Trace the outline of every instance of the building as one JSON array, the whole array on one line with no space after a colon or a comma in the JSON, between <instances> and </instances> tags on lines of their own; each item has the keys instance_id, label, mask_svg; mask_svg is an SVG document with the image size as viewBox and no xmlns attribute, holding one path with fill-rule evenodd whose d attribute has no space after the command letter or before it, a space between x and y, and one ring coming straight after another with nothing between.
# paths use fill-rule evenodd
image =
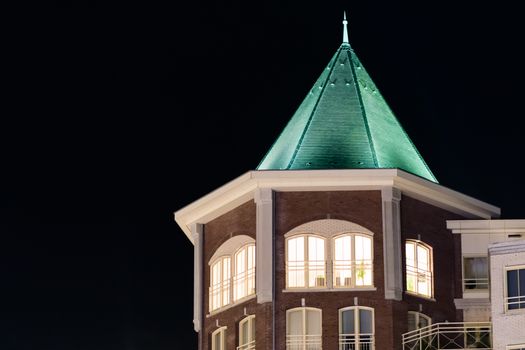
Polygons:
<instances>
[{"instance_id":1,"label":"building","mask_svg":"<svg viewBox=\"0 0 525 350\"><path fill-rule=\"evenodd\" d=\"M175 219L194 246L194 328L199 334L199 350L267 350L440 349L491 348L497 327L490 319L513 323L515 338L494 349L525 348L525 274L523 254L513 252L523 249L524 220L498 220L501 209L440 185L386 103L349 43L344 19L343 42L281 134L258 167L176 212ZM493 265L502 278L489 280L489 248ZM496 290L505 291L505 297L495 297ZM517 245L500 247L497 242Z\"/></svg>"}]
</instances>

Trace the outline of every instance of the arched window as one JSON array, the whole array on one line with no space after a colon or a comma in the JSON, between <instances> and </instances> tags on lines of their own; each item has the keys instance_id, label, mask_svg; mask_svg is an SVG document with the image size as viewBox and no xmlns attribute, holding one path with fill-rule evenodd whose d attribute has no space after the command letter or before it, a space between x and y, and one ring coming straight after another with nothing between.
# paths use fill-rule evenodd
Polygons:
<instances>
[{"instance_id":1,"label":"arched window","mask_svg":"<svg viewBox=\"0 0 525 350\"><path fill-rule=\"evenodd\" d=\"M372 308L360 306L354 306L345 308L339 310L339 350L355 350L359 349L366 350L373 350L375 341L374 340L374 309Z\"/></svg>"},{"instance_id":2,"label":"arched window","mask_svg":"<svg viewBox=\"0 0 525 350\"><path fill-rule=\"evenodd\" d=\"M325 239L314 235L296 235L288 238L286 242L287 248L287 261L286 266L287 274L287 288L317 288L326 286L326 274Z\"/></svg>"},{"instance_id":3,"label":"arched window","mask_svg":"<svg viewBox=\"0 0 525 350\"><path fill-rule=\"evenodd\" d=\"M226 350L226 333L227 327L221 327L213 332L211 337L212 349L213 350Z\"/></svg>"},{"instance_id":4,"label":"arched window","mask_svg":"<svg viewBox=\"0 0 525 350\"><path fill-rule=\"evenodd\" d=\"M335 288L349 288L365 286L372 286L373 282L372 238L370 236L358 234L343 234L333 239L333 284Z\"/></svg>"},{"instance_id":5,"label":"arched window","mask_svg":"<svg viewBox=\"0 0 525 350\"><path fill-rule=\"evenodd\" d=\"M255 293L255 244L249 244L240 248L235 254L235 261L233 281L234 288L233 291L233 300L236 301L250 295Z\"/></svg>"},{"instance_id":6,"label":"arched window","mask_svg":"<svg viewBox=\"0 0 525 350\"><path fill-rule=\"evenodd\" d=\"M302 307L291 309L286 311L286 350L322 350L322 311L316 308Z\"/></svg>"},{"instance_id":7,"label":"arched window","mask_svg":"<svg viewBox=\"0 0 525 350\"><path fill-rule=\"evenodd\" d=\"M413 311L409 311L408 314L408 331L412 331L418 329L426 327L432 324L431 319L430 317L422 313L417 312Z\"/></svg>"},{"instance_id":8,"label":"arched window","mask_svg":"<svg viewBox=\"0 0 525 350\"><path fill-rule=\"evenodd\" d=\"M433 286L432 265L432 249L427 245L419 241L408 240L406 243L406 275L407 291L410 292L427 297L432 297Z\"/></svg>"},{"instance_id":9,"label":"arched window","mask_svg":"<svg viewBox=\"0 0 525 350\"><path fill-rule=\"evenodd\" d=\"M231 258L228 256L219 257L211 266L209 309L211 312L230 303L230 292L231 270Z\"/></svg>"},{"instance_id":10,"label":"arched window","mask_svg":"<svg viewBox=\"0 0 525 350\"><path fill-rule=\"evenodd\" d=\"M239 345L236 350L250 350L255 349L255 315L250 315L240 321L239 326Z\"/></svg>"},{"instance_id":11,"label":"arched window","mask_svg":"<svg viewBox=\"0 0 525 350\"><path fill-rule=\"evenodd\" d=\"M252 237L245 235L238 235L229 239L220 246L215 252L209 261L210 270L209 307L210 312L218 310L234 302L242 302L245 298L255 295L255 241Z\"/></svg>"}]
</instances>

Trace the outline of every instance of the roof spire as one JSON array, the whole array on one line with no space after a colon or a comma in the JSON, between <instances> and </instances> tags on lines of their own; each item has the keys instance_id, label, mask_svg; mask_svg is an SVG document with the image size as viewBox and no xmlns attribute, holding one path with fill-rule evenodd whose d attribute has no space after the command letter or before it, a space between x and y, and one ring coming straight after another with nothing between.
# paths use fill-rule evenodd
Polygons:
<instances>
[{"instance_id":1,"label":"roof spire","mask_svg":"<svg viewBox=\"0 0 525 350\"><path fill-rule=\"evenodd\" d=\"M349 44L348 35L347 27L347 23L348 23L346 19L346 11L344 11L343 26L343 44Z\"/></svg>"}]
</instances>

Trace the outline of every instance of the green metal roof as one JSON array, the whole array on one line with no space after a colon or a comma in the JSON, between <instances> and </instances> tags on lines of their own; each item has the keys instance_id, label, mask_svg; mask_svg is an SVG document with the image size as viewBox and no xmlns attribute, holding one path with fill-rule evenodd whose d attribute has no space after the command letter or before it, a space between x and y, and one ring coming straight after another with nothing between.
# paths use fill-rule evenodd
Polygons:
<instances>
[{"instance_id":1,"label":"green metal roof","mask_svg":"<svg viewBox=\"0 0 525 350\"><path fill-rule=\"evenodd\" d=\"M348 43L345 28L343 43L337 51L287 125L257 168L259 170L296 169L348 169L371 168L399 168L437 183L436 179L389 107Z\"/></svg>"}]
</instances>

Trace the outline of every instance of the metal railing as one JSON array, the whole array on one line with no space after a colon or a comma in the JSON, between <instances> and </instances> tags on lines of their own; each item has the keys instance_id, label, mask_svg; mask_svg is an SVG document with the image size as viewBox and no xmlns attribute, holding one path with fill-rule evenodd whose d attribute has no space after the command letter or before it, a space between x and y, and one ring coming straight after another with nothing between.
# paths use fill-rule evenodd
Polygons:
<instances>
[{"instance_id":1,"label":"metal railing","mask_svg":"<svg viewBox=\"0 0 525 350\"><path fill-rule=\"evenodd\" d=\"M289 261L286 263L287 279L287 286L292 288L297 287L326 287L326 270L327 262L324 260L309 260L307 261Z\"/></svg>"},{"instance_id":2,"label":"metal railing","mask_svg":"<svg viewBox=\"0 0 525 350\"><path fill-rule=\"evenodd\" d=\"M250 342L239 346L235 349L238 350L255 350L256 348L255 344L255 340L254 340Z\"/></svg>"},{"instance_id":3,"label":"metal railing","mask_svg":"<svg viewBox=\"0 0 525 350\"><path fill-rule=\"evenodd\" d=\"M479 349L492 350L491 339L491 331L492 327L490 322L455 322L453 323L438 323L403 334L402 338L404 350L430 350L453 349Z\"/></svg>"},{"instance_id":4,"label":"metal railing","mask_svg":"<svg viewBox=\"0 0 525 350\"><path fill-rule=\"evenodd\" d=\"M230 290L231 279L226 279L222 281L213 285L209 289L209 310L212 311L226 305L230 303Z\"/></svg>"},{"instance_id":5,"label":"metal railing","mask_svg":"<svg viewBox=\"0 0 525 350\"><path fill-rule=\"evenodd\" d=\"M366 334L362 333L360 334L339 334L339 350L374 350L374 334Z\"/></svg>"},{"instance_id":6,"label":"metal railing","mask_svg":"<svg viewBox=\"0 0 525 350\"><path fill-rule=\"evenodd\" d=\"M321 335L286 335L286 350L322 350L322 339Z\"/></svg>"},{"instance_id":7,"label":"metal railing","mask_svg":"<svg viewBox=\"0 0 525 350\"><path fill-rule=\"evenodd\" d=\"M464 291L465 291L488 290L489 286L489 279L487 278L464 278L463 281Z\"/></svg>"},{"instance_id":8,"label":"metal railing","mask_svg":"<svg viewBox=\"0 0 525 350\"><path fill-rule=\"evenodd\" d=\"M334 287L348 287L366 285L365 280L367 276L370 280L369 286L372 284L372 278L373 264L372 260L334 260L332 263L333 265Z\"/></svg>"},{"instance_id":9,"label":"metal railing","mask_svg":"<svg viewBox=\"0 0 525 350\"><path fill-rule=\"evenodd\" d=\"M255 293L255 268L251 268L247 270L239 273L233 277L234 293L233 300L235 301L244 297Z\"/></svg>"},{"instance_id":10,"label":"metal railing","mask_svg":"<svg viewBox=\"0 0 525 350\"><path fill-rule=\"evenodd\" d=\"M505 297L505 302L506 308L507 310L520 309L525 309L525 295L521 295L523 296Z\"/></svg>"}]
</instances>

